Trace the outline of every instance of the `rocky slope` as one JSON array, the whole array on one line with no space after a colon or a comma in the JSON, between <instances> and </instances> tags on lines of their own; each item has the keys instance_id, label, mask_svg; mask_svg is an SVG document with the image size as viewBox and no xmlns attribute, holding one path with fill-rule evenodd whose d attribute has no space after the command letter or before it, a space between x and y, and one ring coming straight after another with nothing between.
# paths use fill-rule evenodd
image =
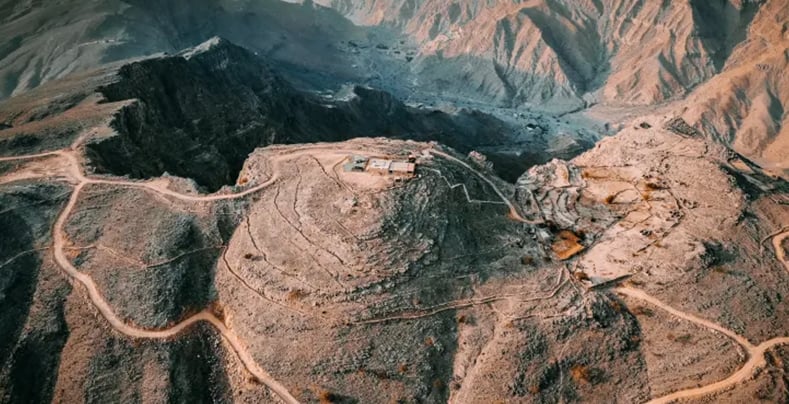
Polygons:
<instances>
[{"instance_id":1,"label":"rocky slope","mask_svg":"<svg viewBox=\"0 0 789 404\"><path fill-rule=\"evenodd\" d=\"M490 2L400 1L385 0L353 1L336 0L324 2L347 15L355 22L366 25L390 25L402 29L419 48L419 69L428 85L440 85L435 81L469 81L468 93L487 94L499 101L515 105L552 103L583 106L584 100L615 104L652 104L679 98L720 71L736 45L745 38L745 29L759 9L760 2L708 1L646 2L616 0L594 1L535 0L520 2L507 0Z\"/></svg>"},{"instance_id":2,"label":"rocky slope","mask_svg":"<svg viewBox=\"0 0 789 404\"><path fill-rule=\"evenodd\" d=\"M228 401L381 402L391 399L424 402L454 402L596 400L605 397L630 402L641 402L711 384L764 357L752 345L786 336L788 273L778 251L760 247L786 219L787 186L756 173L741 173L716 143L668 130L657 117L650 119L651 129L629 129L570 162L558 161L531 169L514 186L500 180L483 164L435 144L374 138L343 142L270 146L256 150L245 162L236 185L213 195L198 195L192 182L171 176L138 182L110 176L80 175L86 146L18 161L0 179L4 217L14 229L30 229L1 252L7 289L3 318L6 333L0 382L5 401ZM782 362L770 358L756 380L744 379L704 394L743 402L755 396L778 402L787 400ZM417 155L417 177L403 180L368 172L347 172L341 167L350 154L372 156ZM102 298L85 292L84 278L73 279L60 254L80 273L89 276ZM251 376L236 355L251 357L269 376ZM195 315L217 319L167 333ZM123 327L107 321L108 310L123 320ZM271 390L273 380L285 387L287 395ZM34 372L40 376L32 386L25 377ZM770 348L768 359L781 352Z\"/></svg>"},{"instance_id":3,"label":"rocky slope","mask_svg":"<svg viewBox=\"0 0 789 404\"><path fill-rule=\"evenodd\" d=\"M683 105L682 113L688 121L731 147L777 175L789 179L789 116L786 112L789 102L789 80L785 74L789 57L789 10L781 2L767 2L749 29L746 40L732 52L725 67L721 73L695 91Z\"/></svg>"},{"instance_id":4,"label":"rocky slope","mask_svg":"<svg viewBox=\"0 0 789 404\"><path fill-rule=\"evenodd\" d=\"M45 82L112 61L164 52L173 53L219 34L269 59L278 71L300 87L335 90L345 82L366 83L418 104L478 108L521 127L525 123L513 117L528 109L563 114L598 105L607 113L583 115L581 127L574 122L564 129L546 128L552 137L565 132L585 144L589 115L607 132L619 127L622 109L661 105L671 115L681 114L690 122L755 162L785 176L785 84L782 73L786 63L786 8L783 0L650 2L622 0L589 1L542 0L481 2L477 1L327 0L294 4L271 0L265 2L205 0L184 5L133 0L104 0L97 2L62 2L54 6L8 0L0 6L6 16L0 25L0 36L11 38L0 49L0 98L22 93ZM519 151L551 148L532 135ZM548 160L527 158L540 164ZM513 171L527 168L521 163Z\"/></svg>"},{"instance_id":5,"label":"rocky slope","mask_svg":"<svg viewBox=\"0 0 789 404\"><path fill-rule=\"evenodd\" d=\"M213 36L220 35L289 66L292 71L305 70L323 72L325 76L341 82L356 75L334 49L332 42L356 38L360 33L342 17L330 11L272 0L260 1L220 1L208 0L181 2L163 2L144 0L104 0L96 2L67 1L54 4L28 0L2 0L0 5L0 37L5 38L0 46L0 99L23 92L48 81L114 61L166 52L173 53L202 42Z\"/></svg>"},{"instance_id":6,"label":"rocky slope","mask_svg":"<svg viewBox=\"0 0 789 404\"><path fill-rule=\"evenodd\" d=\"M615 0L595 1L535 0L520 2L506 0L490 2L464 1L459 2L374 0L362 1L323 1L362 25L390 27L405 34L414 53L410 71L419 87L450 97L490 100L511 107L528 107L556 111L580 110L599 103L607 112L595 116L604 122L618 122L618 113L610 114L611 107L659 106L673 114L681 114L694 126L779 175L786 177L786 94L789 88L784 73L787 61L787 7L783 0L755 1L694 1L652 2ZM636 108L636 116L645 110Z\"/></svg>"},{"instance_id":7,"label":"rocky slope","mask_svg":"<svg viewBox=\"0 0 789 404\"><path fill-rule=\"evenodd\" d=\"M505 124L497 119L474 111L462 110L454 114L410 108L387 93L359 86L353 87L345 98L336 100L319 97L297 90L251 53L222 39L215 38L199 47L179 56L151 59L124 66L118 72L118 81L98 89L108 103L116 103L134 100L132 104L121 109L112 124L118 135L90 143L87 150L93 165L99 171L142 178L160 175L165 172L194 179L198 184L213 190L234 182L244 160L255 147L271 144L340 140L354 137L387 135L393 137L435 140L466 150L478 145L501 145L507 142ZM167 133L166 144L162 143L161 133Z\"/></svg>"},{"instance_id":8,"label":"rocky slope","mask_svg":"<svg viewBox=\"0 0 789 404\"><path fill-rule=\"evenodd\" d=\"M328 29L337 12L305 3L199 2L190 7L100 1L73 7L3 2L4 29L25 33L9 49L12 97L0 103L0 327L0 402L462 402L787 402L789 323L789 185L782 179L784 78L774 67L785 64L785 13L779 2L583 2L547 1L464 3L375 1L325 3L371 29L338 25L334 37ZM92 56L108 60L148 52L133 47L150 29L175 46L220 29L251 43L273 31L300 35L291 46L270 48L267 58L218 38L178 53L117 62L55 79L71 67L38 80L17 80L39 56L80 69L95 62L61 52L86 36L95 20L103 27L127 27L130 21L152 21L122 35L130 41L101 48ZM357 84L313 91L324 73L344 81L334 52L373 64L357 69L364 76L389 61L392 65L362 80L384 84L392 93ZM415 161L415 176L344 169L353 155ZM544 102L565 109L601 102L590 111L560 117L487 105L491 100L510 105ZM556 136L580 123L613 134L580 155L588 139L581 131ZM53 28L63 29L50 54L34 50ZM691 96L658 108L633 109L632 105L659 102L689 92ZM628 43L627 38L669 38L654 47ZM298 69L285 55L313 52ZM544 81L533 76L542 68L554 75ZM63 14L63 27L49 17L54 10ZM452 81L477 86L469 93ZM536 70L506 69L505 62ZM479 105L496 116L466 107ZM414 102L437 91L432 101Z\"/></svg>"}]
</instances>

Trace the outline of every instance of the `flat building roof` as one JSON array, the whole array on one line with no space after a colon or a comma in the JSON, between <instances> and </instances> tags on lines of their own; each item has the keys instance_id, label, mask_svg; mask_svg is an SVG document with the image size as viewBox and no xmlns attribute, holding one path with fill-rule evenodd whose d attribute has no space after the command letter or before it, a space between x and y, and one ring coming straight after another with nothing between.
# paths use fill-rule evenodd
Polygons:
<instances>
[{"instance_id":1,"label":"flat building roof","mask_svg":"<svg viewBox=\"0 0 789 404\"><path fill-rule=\"evenodd\" d=\"M389 160L379 159L370 159L368 165L368 169L385 170L389 170L390 166L393 163Z\"/></svg>"},{"instance_id":2,"label":"flat building roof","mask_svg":"<svg viewBox=\"0 0 789 404\"><path fill-rule=\"evenodd\" d=\"M415 170L415 165L414 163L404 162L392 162L389 168L390 171L396 172L400 172L413 173Z\"/></svg>"}]
</instances>

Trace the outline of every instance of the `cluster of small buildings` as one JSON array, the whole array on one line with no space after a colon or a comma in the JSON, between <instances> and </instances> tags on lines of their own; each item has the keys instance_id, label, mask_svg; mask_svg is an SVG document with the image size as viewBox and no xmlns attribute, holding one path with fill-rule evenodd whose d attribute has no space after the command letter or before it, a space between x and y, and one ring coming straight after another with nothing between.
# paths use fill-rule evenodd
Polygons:
<instances>
[{"instance_id":1,"label":"cluster of small buildings","mask_svg":"<svg viewBox=\"0 0 789 404\"><path fill-rule=\"evenodd\" d=\"M410 177L415 175L416 165L416 158L412 156L404 160L399 159L368 157L357 155L352 155L344 166L344 170L348 172L367 172L385 175L405 176Z\"/></svg>"}]
</instances>

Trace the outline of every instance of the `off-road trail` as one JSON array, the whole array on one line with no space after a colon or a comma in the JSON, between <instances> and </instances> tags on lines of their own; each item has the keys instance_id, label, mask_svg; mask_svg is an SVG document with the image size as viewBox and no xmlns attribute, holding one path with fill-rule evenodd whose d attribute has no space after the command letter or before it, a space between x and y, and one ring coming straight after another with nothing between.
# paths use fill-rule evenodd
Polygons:
<instances>
[{"instance_id":1,"label":"off-road trail","mask_svg":"<svg viewBox=\"0 0 789 404\"><path fill-rule=\"evenodd\" d=\"M0 157L0 162L17 161L24 160L28 160L57 155L63 152L62 150L58 150L54 151L46 152L35 154L18 156Z\"/></svg>"},{"instance_id":2,"label":"off-road trail","mask_svg":"<svg viewBox=\"0 0 789 404\"><path fill-rule=\"evenodd\" d=\"M195 324L202 321L212 324L234 350L245 367L255 378L266 385L287 403L299 403L286 388L258 365L235 334L211 312L204 310L188 318L169 328L160 330L149 330L135 327L124 322L114 311L102 295L93 279L88 275L81 272L73 265L65 253L67 246L67 237L64 229L71 213L78 202L82 189L91 184L124 187L140 188L183 201L194 202L206 202L237 199L242 198L262 190L277 182L279 178L279 163L307 154L314 154L321 146L299 148L289 153L278 154L273 157L274 169L267 180L253 187L237 193L206 195L189 195L170 190L165 182L140 182L91 178L84 175L81 163L76 150L79 145L75 142L70 148L55 151L30 155L0 158L1 161L27 160L53 156L62 156L67 162L67 167L63 167L68 176L67 180L75 185L67 204L61 212L53 228L53 247L55 260L68 276L84 286L92 303L114 329L132 338L163 339L174 336ZM515 208L492 181L465 163L441 152L437 153L466 167L488 183L517 216ZM359 150L332 150L333 153L364 153Z\"/></svg>"},{"instance_id":3,"label":"off-road trail","mask_svg":"<svg viewBox=\"0 0 789 404\"><path fill-rule=\"evenodd\" d=\"M174 336L200 321L204 321L213 325L234 350L245 367L255 378L266 385L287 403L299 403L286 388L258 365L235 334L211 312L204 310L167 329L157 330L146 330L129 325L116 314L104 298L92 278L78 270L71 262L65 254L67 238L64 229L70 215L79 200L80 193L87 185L96 184L141 188L180 200L192 202L205 202L238 199L257 192L274 184L279 179L278 162L314 152L313 148L305 148L292 153L276 155L274 159L274 170L267 180L253 187L238 193L209 195L189 195L176 192L167 188L164 182L139 182L115 180L96 179L85 176L82 171L82 166L74 150L71 148L43 154L16 157L15 160L30 159L55 155L63 156L68 162L67 171L71 181L76 183L68 202L60 214L53 228L54 256L57 263L69 276L84 286L92 303L113 328L130 337L152 339L164 339ZM338 152L360 153L359 150L343 150Z\"/></svg>"},{"instance_id":4,"label":"off-road trail","mask_svg":"<svg viewBox=\"0 0 789 404\"><path fill-rule=\"evenodd\" d=\"M85 176L75 150L71 148L51 152L22 156L1 158L0 161L25 160L58 155L65 157L68 162L66 169L70 182L76 183L67 204L60 213L52 231L54 256L55 260L71 279L75 280L84 286L92 303L113 328L122 333L133 338L162 339L173 337L193 325L202 321L207 322L214 326L236 353L244 366L256 379L267 386L286 403L299 403L285 387L259 366L254 360L238 337L220 320L211 312L204 310L188 318L169 328L160 330L149 330L135 327L124 322L113 310L104 298L92 278L78 270L66 256L67 239L64 229L70 215L77 203L82 190L89 184L100 184L143 188L185 201L213 201L242 198L269 186L277 180L276 172L265 182L239 193L202 196L185 195L170 190L160 183L147 183L127 181L92 179Z\"/></svg>"},{"instance_id":5,"label":"off-road trail","mask_svg":"<svg viewBox=\"0 0 789 404\"><path fill-rule=\"evenodd\" d=\"M783 264L787 271L789 271L789 260L787 260L785 251L783 247L783 243L785 239L789 238L789 230L788 230L773 236L772 242L777 259Z\"/></svg>"},{"instance_id":6,"label":"off-road trail","mask_svg":"<svg viewBox=\"0 0 789 404\"><path fill-rule=\"evenodd\" d=\"M668 404L680 399L697 397L721 391L737 384L751 379L757 370L766 366L765 354L767 350L776 346L785 344L789 344L789 337L782 337L766 341L758 346L752 347L748 349L749 359L739 370L727 378L718 382L695 388L678 391L668 395L649 401L649 404Z\"/></svg>"},{"instance_id":7,"label":"off-road trail","mask_svg":"<svg viewBox=\"0 0 789 404\"><path fill-rule=\"evenodd\" d=\"M433 149L427 149L426 151L434 155L440 156L462 166L473 173L492 187L494 191L508 207L509 209L508 217L516 221L528 224L542 224L543 220L530 220L525 218L520 214L515 206L504 194L493 181L488 178L488 177L465 162L449 154Z\"/></svg>"},{"instance_id":8,"label":"off-road trail","mask_svg":"<svg viewBox=\"0 0 789 404\"><path fill-rule=\"evenodd\" d=\"M213 325L234 350L245 367L255 378L266 385L287 403L299 403L285 387L260 368L234 333L226 327L224 323L211 313L205 310L190 317L170 328L154 331L137 328L127 324L115 313L101 294L92 278L85 274L78 271L67 257L64 251L66 246L66 239L64 228L70 214L78 201L81 190L90 182L80 182L74 189L69 201L56 221L53 232L55 262L70 276L84 286L92 303L113 328L129 337L152 339L165 339L176 335L197 322L204 321Z\"/></svg>"},{"instance_id":9,"label":"off-road trail","mask_svg":"<svg viewBox=\"0 0 789 404\"><path fill-rule=\"evenodd\" d=\"M166 329L154 330L139 328L129 324L119 317L105 299L92 278L75 267L65 252L69 248L65 228L84 188L91 185L108 185L120 187L138 188L183 201L192 202L209 202L243 198L273 185L280 179L281 163L305 155L334 155L344 153L365 153L365 150L330 149L322 143L274 153L269 159L272 164L271 174L264 181L241 192L206 195L186 194L170 190L166 181L140 181L93 178L85 176L76 145L69 148L50 152L14 157L0 157L0 161L28 160L54 156L64 157L48 164L58 165L58 178L71 183L74 187L67 204L60 213L52 230L54 259L69 277L83 285L91 302L114 329L130 337L150 339L164 339L172 337L201 321L211 323L232 348L246 369L258 380L267 386L286 403L299 403L285 387L257 364L243 343L227 325L208 310L204 310ZM646 302L671 314L731 338L743 348L748 358L741 368L725 379L700 387L682 390L651 400L650 403L668 403L679 399L697 397L718 392L750 379L757 370L766 366L765 353L773 347L789 343L789 337L779 337L755 345L744 337L720 325L687 312L676 309L641 290L630 287L619 287L614 290L619 294ZM543 221L524 219L512 203L491 179L467 163L447 153L428 148L429 153L440 157L466 168L490 186L502 201L479 201L471 198L464 184L452 184L445 178L450 188L463 187L467 200L471 203L488 203L503 204L509 207L508 217L521 223L538 224ZM513 297L505 295L462 301L449 302L419 313L409 313L387 318L366 320L359 323L365 324L421 318L447 310L476 305ZM789 270L789 263L782 245L785 239L789 238L789 231L785 228L771 235L776 258ZM554 290L540 299L552 297L562 286L561 276Z\"/></svg>"},{"instance_id":10,"label":"off-road trail","mask_svg":"<svg viewBox=\"0 0 789 404\"><path fill-rule=\"evenodd\" d=\"M765 353L770 349L778 345L789 344L789 337L774 338L755 346L745 338L715 323L698 317L692 314L678 310L649 295L644 291L628 287L619 287L614 290L620 294L644 301L673 315L728 336L741 345L747 354L748 359L738 371L723 380L700 387L682 390L651 400L648 404L658 404L671 403L677 400L702 396L718 392L737 384L751 379L756 371L766 365Z\"/></svg>"},{"instance_id":11,"label":"off-road trail","mask_svg":"<svg viewBox=\"0 0 789 404\"><path fill-rule=\"evenodd\" d=\"M523 299L515 299L527 295L533 295L540 292L529 291L519 293L499 294L490 296L468 299L460 301L447 302L423 309L418 313L411 313L359 321L353 322L352 325L360 325L385 323L393 321L408 321L432 316L446 311L482 305L488 305L495 302L502 301L516 301L521 303L545 300L555 297L558 293L569 280L564 278L564 271L560 271L555 284L550 291L543 292L543 295L538 295Z\"/></svg>"},{"instance_id":12,"label":"off-road trail","mask_svg":"<svg viewBox=\"0 0 789 404\"><path fill-rule=\"evenodd\" d=\"M709 329L714 330L731 338L746 349L750 349L754 347L747 339L715 323L698 317L692 314L678 310L649 295L645 291L627 287L621 287L614 289L617 293L638 299L649 303L675 316L697 324Z\"/></svg>"},{"instance_id":13,"label":"off-road trail","mask_svg":"<svg viewBox=\"0 0 789 404\"><path fill-rule=\"evenodd\" d=\"M500 201L481 200L472 198L469 193L468 189L464 183L457 183L453 184L444 176L440 170L429 168L426 169L435 173L442 178L450 189L461 188L465 196L468 203L473 204L489 204L506 205L506 202Z\"/></svg>"}]
</instances>

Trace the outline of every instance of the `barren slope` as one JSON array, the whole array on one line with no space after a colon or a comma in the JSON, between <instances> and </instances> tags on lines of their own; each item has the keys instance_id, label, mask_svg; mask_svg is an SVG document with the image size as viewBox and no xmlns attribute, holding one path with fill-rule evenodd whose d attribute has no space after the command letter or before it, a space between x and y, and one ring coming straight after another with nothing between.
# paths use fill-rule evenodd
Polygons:
<instances>
[{"instance_id":1,"label":"barren slope","mask_svg":"<svg viewBox=\"0 0 789 404\"><path fill-rule=\"evenodd\" d=\"M390 27L406 35L405 45L395 45L414 57L408 68L414 83L412 91L426 90L457 102L483 100L514 108L527 107L556 112L577 111L596 104L604 106L593 118L613 124L623 123L611 109L625 110L640 106L658 106L663 110L682 115L689 123L776 174L786 176L787 162L786 104L789 85L786 80L788 25L786 1L692 1L654 2L613 0L599 1L461 1L457 2L376 0L362 1L323 1L362 25ZM641 108L632 113L636 116L648 110Z\"/></svg>"},{"instance_id":2,"label":"barren slope","mask_svg":"<svg viewBox=\"0 0 789 404\"><path fill-rule=\"evenodd\" d=\"M6 347L1 383L9 400L38 394L38 400L209 400L312 402L320 400L378 402L393 398L424 402L599 400L603 397L629 402L666 401L673 397L725 396L742 401L754 393L747 381L758 367L778 372L781 366L764 358L788 342L786 295L789 282L779 227L786 219L786 186L754 173L744 174L720 159L719 147L700 137L671 133L655 118L652 129L632 129L609 139L572 162L557 161L529 170L513 188L484 168L434 144L378 139L268 147L256 150L245 163L235 187L200 196L190 182L171 177L139 181L84 173L84 137L54 154L2 158L15 163L0 179L1 191L10 197L58 182L68 203L24 204L14 200L9 207L39 226L29 243L4 252L6 273L28 286L13 288L21 300L32 302L27 314L7 311L7 322L18 325L63 313L43 359L27 343L38 336L36 327L17 328ZM403 181L369 172L345 172L341 166L351 154L374 156L418 155L418 177ZM13 263L27 255L40 257L42 280L30 283ZM44 375L35 391L25 387L23 369L36 369ZM671 344L689 351L681 357L654 354ZM683 324L672 333L661 333L662 319ZM683 378L669 377L674 366L683 366ZM776 236L776 251L759 246ZM785 400L783 381L772 397ZM632 279L610 291L624 276ZM686 382L695 377L701 388ZM46 250L30 251L37 243Z\"/></svg>"},{"instance_id":3,"label":"barren slope","mask_svg":"<svg viewBox=\"0 0 789 404\"><path fill-rule=\"evenodd\" d=\"M765 5L748 31L748 39L734 50L722 73L696 90L683 105L682 113L688 121L723 142L730 145L733 149L778 175L789 178L789 115L786 111L789 106L789 79L786 72L789 67L789 9L779 1L771 1Z\"/></svg>"},{"instance_id":4,"label":"barren slope","mask_svg":"<svg viewBox=\"0 0 789 404\"><path fill-rule=\"evenodd\" d=\"M426 403L559 402L789 401L785 364L789 342L789 184L772 174L785 168L785 80L787 15L781 2L655 2L534 0L522 2L367 1L330 4L358 22L403 30L410 37L337 25L338 37L325 33L334 11L291 4L253 2L199 3L186 7L135 3L127 8L102 1L72 7L6 2L6 25L25 35L11 42L9 93L35 87L0 103L0 397L0 402L422 402ZM548 116L505 108L507 120L463 107L463 95L514 106L545 102L564 110L602 101L606 131L618 132L577 157L530 166L563 148L549 132ZM343 77L339 65L399 59L386 74L404 74L399 93L434 94L459 103L444 111L406 104L384 91L352 84L333 92L309 92L291 80L316 78L313 68ZM176 46L220 29L251 43L273 32L300 36L291 43L279 36L266 59L217 37L180 53L122 62L53 79L132 48L149 28ZM415 176L343 168L352 155L415 161ZM129 43L98 42L96 55L62 53L91 32L96 23ZM654 114L620 107L674 100ZM281 74L290 57L305 59L311 66ZM71 65L36 79L37 56L44 66ZM564 136L573 154L581 148L574 134ZM151 21L129 35L128 21ZM355 57L335 66L334 51ZM52 30L62 33L50 43L42 39ZM62 11L63 28L50 14Z\"/></svg>"},{"instance_id":5,"label":"barren slope","mask_svg":"<svg viewBox=\"0 0 789 404\"><path fill-rule=\"evenodd\" d=\"M460 2L371 0L356 2L336 0L324 2L349 16L353 21L366 25L391 25L403 30L418 47L418 74L424 85L462 89L452 81L470 81L465 96L486 94L511 105L548 103L568 109L584 104L582 99L618 105L652 104L682 97L688 90L712 77L722 68L734 46L745 38L744 31L759 7L759 2L711 2L702 1L652 2L613 0L599 1L556 1L534 0L519 2L508 0L485 2L469 0Z\"/></svg>"},{"instance_id":6,"label":"barren slope","mask_svg":"<svg viewBox=\"0 0 789 404\"><path fill-rule=\"evenodd\" d=\"M205 0L184 2L136 0L66 1L54 3L29 0L3 0L0 5L0 35L3 39L0 50L0 99L20 93L67 74L95 68L109 62L167 52L176 52L204 41L213 36L221 35L291 67L294 73L304 69L321 72L340 82L356 74L338 55L331 42L357 37L361 33L335 12L273 0L259 1L221 1Z\"/></svg>"}]
</instances>

